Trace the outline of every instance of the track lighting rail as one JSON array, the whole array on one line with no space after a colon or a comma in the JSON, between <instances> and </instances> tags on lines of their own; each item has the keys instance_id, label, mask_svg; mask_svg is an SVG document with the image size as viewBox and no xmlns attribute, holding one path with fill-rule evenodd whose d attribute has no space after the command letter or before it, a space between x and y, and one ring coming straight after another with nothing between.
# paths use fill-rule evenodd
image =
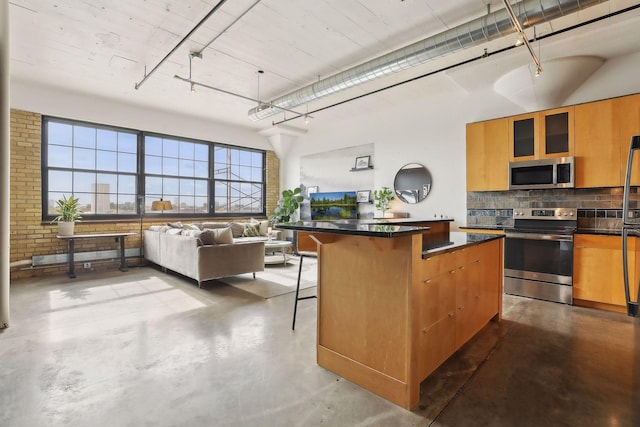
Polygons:
<instances>
[{"instance_id":1,"label":"track lighting rail","mask_svg":"<svg viewBox=\"0 0 640 427\"><path fill-rule=\"evenodd\" d=\"M148 74L145 67L145 74L142 80L134 85L137 91L147 79L169 58L185 41L189 39L192 34L202 25L215 13L218 11L227 0L220 0L205 17L200 20L189 32L186 36L184 36L172 50L168 53L165 56L158 64L153 67Z\"/></svg>"},{"instance_id":2,"label":"track lighting rail","mask_svg":"<svg viewBox=\"0 0 640 427\"><path fill-rule=\"evenodd\" d=\"M268 108L275 108L284 111L288 112L304 117L312 118L314 117L308 114L302 113L282 107L277 106L270 103L266 103L256 99L243 95L232 92L203 83L197 82L189 78L185 78L178 75L174 75L174 78L189 83L193 86L197 86L202 87L219 92L225 94L241 98L249 101L256 102L259 107Z\"/></svg>"}]
</instances>

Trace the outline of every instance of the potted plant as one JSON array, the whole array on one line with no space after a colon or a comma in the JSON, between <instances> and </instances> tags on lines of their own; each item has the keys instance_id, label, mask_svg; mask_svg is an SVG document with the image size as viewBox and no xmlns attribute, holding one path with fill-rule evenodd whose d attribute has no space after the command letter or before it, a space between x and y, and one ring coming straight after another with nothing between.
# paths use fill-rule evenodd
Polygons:
<instances>
[{"instance_id":1,"label":"potted plant","mask_svg":"<svg viewBox=\"0 0 640 427\"><path fill-rule=\"evenodd\" d=\"M379 190L374 190L375 208L382 211L383 217L387 216L386 215L386 211L390 208L390 203L394 198L393 192L387 187L383 187Z\"/></svg>"},{"instance_id":2,"label":"potted plant","mask_svg":"<svg viewBox=\"0 0 640 427\"><path fill-rule=\"evenodd\" d=\"M78 205L79 199L71 195L68 199L64 194L63 197L55 202L57 205L56 210L57 216L51 222L58 222L58 235L63 236L70 236L74 234L74 223L80 221L81 217L80 213L78 210Z\"/></svg>"},{"instance_id":3,"label":"potted plant","mask_svg":"<svg viewBox=\"0 0 640 427\"><path fill-rule=\"evenodd\" d=\"M301 193L301 188L298 187L292 190L285 190L282 192L282 196L278 201L277 206L274 210L274 212L269 218L272 224L285 223L290 222L292 216L298 208L304 199Z\"/></svg>"}]
</instances>

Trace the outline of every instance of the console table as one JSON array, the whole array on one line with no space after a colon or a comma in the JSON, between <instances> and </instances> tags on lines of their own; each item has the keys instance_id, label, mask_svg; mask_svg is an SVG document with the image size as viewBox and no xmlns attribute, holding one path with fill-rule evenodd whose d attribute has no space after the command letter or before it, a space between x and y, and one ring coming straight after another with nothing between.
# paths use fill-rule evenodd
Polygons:
<instances>
[{"instance_id":1,"label":"console table","mask_svg":"<svg viewBox=\"0 0 640 427\"><path fill-rule=\"evenodd\" d=\"M70 278L75 278L74 254L75 240L86 239L109 238L113 238L116 242L120 241L120 265L119 270L124 272L128 271L125 258L125 240L127 236L135 235L138 233L132 232L123 232L121 233L104 233L100 234L96 233L92 234L76 234L69 236L56 236L57 238L68 241L69 256L68 259L69 269L68 273Z\"/></svg>"}]
</instances>

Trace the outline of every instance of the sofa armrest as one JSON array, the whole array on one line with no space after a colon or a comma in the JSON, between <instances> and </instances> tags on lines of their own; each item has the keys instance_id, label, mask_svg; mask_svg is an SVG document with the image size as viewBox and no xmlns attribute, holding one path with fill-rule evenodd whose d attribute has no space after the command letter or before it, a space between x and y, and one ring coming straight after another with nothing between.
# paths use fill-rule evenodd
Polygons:
<instances>
[{"instance_id":1,"label":"sofa armrest","mask_svg":"<svg viewBox=\"0 0 640 427\"><path fill-rule=\"evenodd\" d=\"M207 245L198 247L198 266L199 276L198 280L202 281L245 273L253 273L259 271L264 271L264 242L260 241L237 244L229 244Z\"/></svg>"}]
</instances>

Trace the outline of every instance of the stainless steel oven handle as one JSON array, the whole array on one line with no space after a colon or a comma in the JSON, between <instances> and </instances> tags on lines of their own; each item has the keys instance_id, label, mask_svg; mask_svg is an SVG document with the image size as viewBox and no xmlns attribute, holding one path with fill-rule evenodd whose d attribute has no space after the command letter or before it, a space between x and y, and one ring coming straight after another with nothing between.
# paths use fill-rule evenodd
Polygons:
<instances>
[{"instance_id":1,"label":"stainless steel oven handle","mask_svg":"<svg viewBox=\"0 0 640 427\"><path fill-rule=\"evenodd\" d=\"M530 240L541 240L562 241L566 241L573 242L573 235L544 234L530 233L505 232L507 238L518 238Z\"/></svg>"}]
</instances>

